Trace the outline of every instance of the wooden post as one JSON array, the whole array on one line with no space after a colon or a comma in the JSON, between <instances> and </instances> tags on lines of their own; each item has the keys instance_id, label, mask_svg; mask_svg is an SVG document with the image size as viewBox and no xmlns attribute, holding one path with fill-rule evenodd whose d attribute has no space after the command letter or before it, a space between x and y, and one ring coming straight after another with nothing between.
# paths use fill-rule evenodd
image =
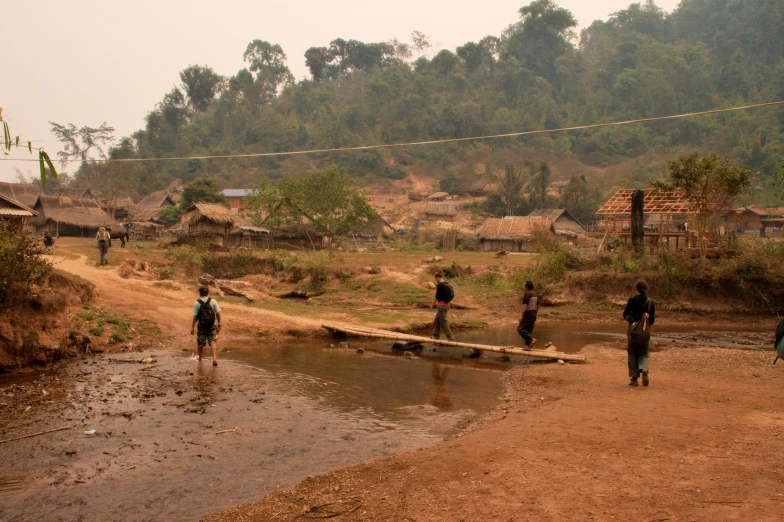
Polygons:
<instances>
[{"instance_id":1,"label":"wooden post","mask_svg":"<svg viewBox=\"0 0 784 522\"><path fill-rule=\"evenodd\" d=\"M632 197L631 227L632 245L636 254L644 254L644 202L645 194L643 190L637 190L633 192Z\"/></svg>"}]
</instances>

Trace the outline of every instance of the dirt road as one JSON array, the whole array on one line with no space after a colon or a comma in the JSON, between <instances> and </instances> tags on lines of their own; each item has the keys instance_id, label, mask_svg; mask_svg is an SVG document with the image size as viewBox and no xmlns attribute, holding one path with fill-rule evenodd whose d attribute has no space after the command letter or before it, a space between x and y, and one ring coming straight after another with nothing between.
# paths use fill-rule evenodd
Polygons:
<instances>
[{"instance_id":1,"label":"dirt road","mask_svg":"<svg viewBox=\"0 0 784 522\"><path fill-rule=\"evenodd\" d=\"M624 351L589 346L585 352L591 365L543 365L515 369L507 374L509 392L505 404L467 435L431 448L337 471L304 482L291 491L273 493L258 504L243 506L206 518L210 522L286 520L315 506L358 500L362 505L339 520L408 521L638 520L647 521L737 520L778 521L784 519L784 460L780 458L784 435L784 367L773 367L771 353L705 348L654 353L651 387L630 388L626 383ZM353 508L357 502L319 507L313 515Z\"/></svg>"},{"instance_id":2,"label":"dirt road","mask_svg":"<svg viewBox=\"0 0 784 522\"><path fill-rule=\"evenodd\" d=\"M55 267L85 279L96 285L98 293L97 304L108 304L132 315L155 319L167 337L181 337L188 334L191 322L191 308L198 295L196 282L189 286L174 283L134 278L126 279L120 277L116 266L99 267L89 263L83 255L76 259L69 259L65 257L53 257L51 260ZM214 290L211 295L218 300L224 311L224 336L278 336L289 330L303 329L312 331L320 329L321 321L234 303L215 295Z\"/></svg>"}]
</instances>

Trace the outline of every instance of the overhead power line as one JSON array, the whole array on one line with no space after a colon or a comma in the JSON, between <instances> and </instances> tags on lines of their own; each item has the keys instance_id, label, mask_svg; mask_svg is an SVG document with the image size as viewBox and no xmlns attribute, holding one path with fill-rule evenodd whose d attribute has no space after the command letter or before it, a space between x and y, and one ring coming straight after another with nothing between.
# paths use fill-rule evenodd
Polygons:
<instances>
[{"instance_id":1,"label":"overhead power line","mask_svg":"<svg viewBox=\"0 0 784 522\"><path fill-rule=\"evenodd\" d=\"M777 101L743 106L686 113L674 115L638 119L615 122L601 123L552 129L535 130L501 134L400 143L368 145L362 146L279 152L270 152L222 155L205 155L181 157L141 158L114 159L106 158L92 159L88 161L107 163L174 161L182 161L196 159L210 159L250 158L344 152L443 144L450 143L486 140L502 138L517 137L592 129L686 118L698 116L748 110L781 105L784 105L784 100ZM38 162L38 159L22 158L10 158L0 158L0 161L19 161ZM65 163L81 163L82 159L65 159Z\"/></svg>"}]
</instances>

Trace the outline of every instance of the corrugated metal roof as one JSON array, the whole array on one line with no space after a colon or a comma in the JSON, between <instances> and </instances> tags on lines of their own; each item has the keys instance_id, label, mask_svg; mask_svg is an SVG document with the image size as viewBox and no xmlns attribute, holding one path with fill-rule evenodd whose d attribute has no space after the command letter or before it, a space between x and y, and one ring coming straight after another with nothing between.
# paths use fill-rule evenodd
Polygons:
<instances>
[{"instance_id":1,"label":"corrugated metal roof","mask_svg":"<svg viewBox=\"0 0 784 522\"><path fill-rule=\"evenodd\" d=\"M28 217L32 217L35 215L33 212L21 209L7 208L0 208L0 216L9 216Z\"/></svg>"},{"instance_id":2,"label":"corrugated metal roof","mask_svg":"<svg viewBox=\"0 0 784 522\"><path fill-rule=\"evenodd\" d=\"M224 189L221 193L229 198L240 198L245 197L252 191L245 189Z\"/></svg>"}]
</instances>

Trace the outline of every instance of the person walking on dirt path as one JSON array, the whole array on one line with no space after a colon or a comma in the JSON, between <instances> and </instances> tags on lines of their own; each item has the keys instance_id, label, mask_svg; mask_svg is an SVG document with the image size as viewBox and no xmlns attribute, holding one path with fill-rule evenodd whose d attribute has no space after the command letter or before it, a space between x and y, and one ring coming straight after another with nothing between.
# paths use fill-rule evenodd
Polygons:
<instances>
[{"instance_id":1,"label":"person walking on dirt path","mask_svg":"<svg viewBox=\"0 0 784 522\"><path fill-rule=\"evenodd\" d=\"M197 344L199 361L201 361L204 348L208 343L212 350L213 362L213 366L218 366L217 355L217 337L221 330L221 309L217 302L210 297L208 297L209 291L208 287L204 286L199 288L200 298L195 301L193 308L193 318L192 322L191 335L197 334Z\"/></svg>"},{"instance_id":2,"label":"person walking on dirt path","mask_svg":"<svg viewBox=\"0 0 784 522\"><path fill-rule=\"evenodd\" d=\"M537 317L538 305L538 296L534 290L534 284L530 281L526 281L525 286L526 290L522 299L522 313L519 321L518 332L520 336L524 339L526 345L526 349L531 349L532 346L537 343L537 339L533 338L532 334Z\"/></svg>"},{"instance_id":3,"label":"person walking on dirt path","mask_svg":"<svg viewBox=\"0 0 784 522\"><path fill-rule=\"evenodd\" d=\"M96 236L97 244L99 251L100 255L100 259L99 263L102 267L102 265L108 264L108 250L111 246L111 235L109 231L101 226Z\"/></svg>"},{"instance_id":4,"label":"person walking on dirt path","mask_svg":"<svg viewBox=\"0 0 784 522\"><path fill-rule=\"evenodd\" d=\"M442 330L448 340L453 341L454 339L452 335L447 316L451 302L454 298L454 291L450 285L445 281L444 274L440 271L435 274L436 288L436 292L434 300L431 305L431 309L437 306L437 313L434 322L434 328L433 339L439 339Z\"/></svg>"},{"instance_id":5,"label":"person walking on dirt path","mask_svg":"<svg viewBox=\"0 0 784 522\"><path fill-rule=\"evenodd\" d=\"M774 362L774 366L779 359L784 360L784 320L781 320L778 325L775 331L775 336L774 347L777 352L777 356Z\"/></svg>"},{"instance_id":6,"label":"person walking on dirt path","mask_svg":"<svg viewBox=\"0 0 784 522\"><path fill-rule=\"evenodd\" d=\"M629 386L638 386L638 378L642 375L643 386L649 386L649 345L651 328L655 321L655 304L648 296L648 285L646 281L640 280L634 285L638 295L629 298L623 314L624 319L628 322L627 341L628 366L630 381Z\"/></svg>"}]
</instances>

